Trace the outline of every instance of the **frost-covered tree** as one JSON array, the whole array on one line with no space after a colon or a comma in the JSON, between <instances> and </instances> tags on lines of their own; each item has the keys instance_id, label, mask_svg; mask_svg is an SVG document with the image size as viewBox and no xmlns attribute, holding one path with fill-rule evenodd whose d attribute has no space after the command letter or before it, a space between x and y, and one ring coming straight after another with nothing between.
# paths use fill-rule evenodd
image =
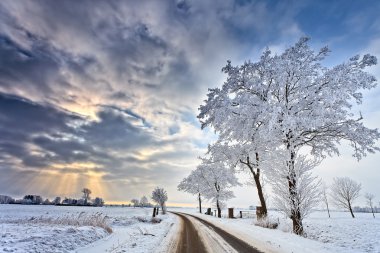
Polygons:
<instances>
[{"instance_id":1,"label":"frost-covered tree","mask_svg":"<svg viewBox=\"0 0 380 253\"><path fill-rule=\"evenodd\" d=\"M82 190L84 202L85 205L87 205L87 204L90 199L90 194L92 193L90 189L86 188L83 188Z\"/></svg>"},{"instance_id":2,"label":"frost-covered tree","mask_svg":"<svg viewBox=\"0 0 380 253\"><path fill-rule=\"evenodd\" d=\"M230 60L222 70L227 74L227 79L221 88L210 89L205 104L200 107L199 117L203 127L210 126L219 134L219 138L227 142L235 142L242 143L249 142L253 145L270 141L287 151L286 170L290 172L287 181L290 199L296 199L297 176L295 166L296 153L304 147L308 147L311 154L318 158L323 158L327 155L339 154L338 147L342 140L346 140L354 149L354 156L359 160L368 153L372 153L380 149L374 145L380 136L378 130L365 127L362 122L362 114L355 115L352 105L362 103L362 89L373 89L376 85L376 80L374 76L364 71L364 68L377 64L377 58L367 54L362 57L354 56L347 61L331 68L323 67L321 63L329 53L329 49L325 47L315 53L308 45L309 38L301 38L295 45L287 49L282 54L272 55L270 50L266 49L257 63L247 62L240 66L233 67ZM302 215L295 209L291 216L294 232L302 234L302 225L299 219Z\"/></svg>"},{"instance_id":3,"label":"frost-covered tree","mask_svg":"<svg viewBox=\"0 0 380 253\"><path fill-rule=\"evenodd\" d=\"M221 218L221 208L224 202L234 197L233 192L229 189L234 186L240 185L233 171L228 167L221 161L215 161L210 158L201 158L202 162L197 168L200 174L203 179L204 184L204 188L202 190L203 196L207 199L212 201L216 206L218 213L218 217Z\"/></svg>"},{"instance_id":4,"label":"frost-covered tree","mask_svg":"<svg viewBox=\"0 0 380 253\"><path fill-rule=\"evenodd\" d=\"M214 144L209 146L209 153L211 154L219 160L224 160L228 163L231 168L237 168L242 171L247 172L252 176L254 183L256 187L258 196L260 201L262 213L262 217L265 217L267 215L267 211L266 200L264 195L263 184L263 176L262 172L263 165L266 161L268 151L269 150L262 145L260 146L256 143L255 145L250 142L229 144L230 143L223 143L222 145L222 140L220 140Z\"/></svg>"},{"instance_id":5,"label":"frost-covered tree","mask_svg":"<svg viewBox=\"0 0 380 253\"><path fill-rule=\"evenodd\" d=\"M137 199L132 199L131 202L132 203L134 207L138 207L140 204L139 200Z\"/></svg>"},{"instance_id":6,"label":"frost-covered tree","mask_svg":"<svg viewBox=\"0 0 380 253\"><path fill-rule=\"evenodd\" d=\"M154 191L152 193L152 197L151 197L155 202L161 206L162 214L166 214L166 206L165 204L168 198L167 196L167 192L162 188L156 187Z\"/></svg>"},{"instance_id":7,"label":"frost-covered tree","mask_svg":"<svg viewBox=\"0 0 380 253\"><path fill-rule=\"evenodd\" d=\"M206 182L205 182L204 178L203 178L200 170L195 170L191 171L190 175L183 179L177 187L179 191L182 191L187 192L194 195L197 195L199 206L199 212L202 213L202 192L205 187Z\"/></svg>"},{"instance_id":8,"label":"frost-covered tree","mask_svg":"<svg viewBox=\"0 0 380 253\"><path fill-rule=\"evenodd\" d=\"M294 166L294 172L288 171L286 161L281 161L283 162L275 165L268 175L268 177L272 186L274 195L273 202L276 207L290 218L292 218L295 213L299 215L296 220L299 223L295 224L293 222L293 228L296 227L300 230L293 231L298 234L303 234L303 227L302 223L303 219L309 215L313 208L317 207L321 200L321 182L317 177L312 175L312 170L320 163L317 161L308 159L306 156L296 154ZM296 176L295 180L296 184L293 186L294 196L289 190L288 180L292 175L293 172Z\"/></svg>"},{"instance_id":9,"label":"frost-covered tree","mask_svg":"<svg viewBox=\"0 0 380 253\"><path fill-rule=\"evenodd\" d=\"M323 201L326 206L326 208L328 213L328 217L331 218L329 209L328 194L328 189L326 184L324 182L322 186Z\"/></svg>"},{"instance_id":10,"label":"frost-covered tree","mask_svg":"<svg viewBox=\"0 0 380 253\"><path fill-rule=\"evenodd\" d=\"M373 215L373 218L375 218L374 210L373 205L373 200L375 196L374 195L370 193L366 193L365 196L367 203L367 204L370 208Z\"/></svg>"},{"instance_id":11,"label":"frost-covered tree","mask_svg":"<svg viewBox=\"0 0 380 253\"><path fill-rule=\"evenodd\" d=\"M149 202L147 197L145 196L143 196L140 201L140 205L143 207L144 207L148 206Z\"/></svg>"},{"instance_id":12,"label":"frost-covered tree","mask_svg":"<svg viewBox=\"0 0 380 253\"><path fill-rule=\"evenodd\" d=\"M352 209L353 201L359 197L359 195L361 188L361 184L358 183L347 177L337 177L333 179L333 183L331 189L331 196L332 194L334 204L338 207L340 207L346 209L351 212L352 218L355 218L354 214Z\"/></svg>"}]
</instances>

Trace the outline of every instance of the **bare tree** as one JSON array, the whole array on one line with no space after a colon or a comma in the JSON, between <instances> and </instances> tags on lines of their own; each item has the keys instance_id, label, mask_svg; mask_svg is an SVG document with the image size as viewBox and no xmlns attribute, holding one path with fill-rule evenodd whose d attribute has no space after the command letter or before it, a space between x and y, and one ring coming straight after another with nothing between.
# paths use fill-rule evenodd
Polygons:
<instances>
[{"instance_id":1,"label":"bare tree","mask_svg":"<svg viewBox=\"0 0 380 253\"><path fill-rule=\"evenodd\" d=\"M162 188L156 187L154 191L152 193L152 197L151 197L155 202L161 206L162 214L166 214L166 207L165 202L166 202L168 198L167 196L167 192Z\"/></svg>"},{"instance_id":2,"label":"bare tree","mask_svg":"<svg viewBox=\"0 0 380 253\"><path fill-rule=\"evenodd\" d=\"M366 193L365 196L365 197L367 201L367 206L368 204L370 208L374 218L375 218L373 204L373 200L375 196L374 195L370 193Z\"/></svg>"},{"instance_id":3,"label":"bare tree","mask_svg":"<svg viewBox=\"0 0 380 253\"><path fill-rule=\"evenodd\" d=\"M361 184L358 183L347 177L336 177L338 178L334 178L334 181L331 189L332 191L332 195L334 204L338 207L344 208L350 211L352 218L356 218L355 217L353 213L352 208L353 201L359 197L359 195L361 188Z\"/></svg>"},{"instance_id":4,"label":"bare tree","mask_svg":"<svg viewBox=\"0 0 380 253\"><path fill-rule=\"evenodd\" d=\"M322 186L323 200L326 206L328 214L328 217L331 218L329 209L328 196L327 192L328 190L327 186L324 182Z\"/></svg>"},{"instance_id":5,"label":"bare tree","mask_svg":"<svg viewBox=\"0 0 380 253\"><path fill-rule=\"evenodd\" d=\"M87 205L88 201L89 199L90 201L90 194L92 193L90 189L86 188L83 188L82 192L83 194L84 204Z\"/></svg>"}]
</instances>

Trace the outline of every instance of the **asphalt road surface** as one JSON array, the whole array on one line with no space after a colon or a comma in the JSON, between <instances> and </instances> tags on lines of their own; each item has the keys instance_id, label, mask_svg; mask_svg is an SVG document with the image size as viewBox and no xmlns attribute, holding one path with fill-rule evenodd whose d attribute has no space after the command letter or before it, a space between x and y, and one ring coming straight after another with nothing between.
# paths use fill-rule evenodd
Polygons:
<instances>
[{"instance_id":1,"label":"asphalt road surface","mask_svg":"<svg viewBox=\"0 0 380 253\"><path fill-rule=\"evenodd\" d=\"M188 214L176 212L171 212L180 218L181 226L179 236L176 247L173 248L173 253L221 253L225 252L242 253L263 253L247 243L222 229L217 227L209 222L198 217Z\"/></svg>"}]
</instances>

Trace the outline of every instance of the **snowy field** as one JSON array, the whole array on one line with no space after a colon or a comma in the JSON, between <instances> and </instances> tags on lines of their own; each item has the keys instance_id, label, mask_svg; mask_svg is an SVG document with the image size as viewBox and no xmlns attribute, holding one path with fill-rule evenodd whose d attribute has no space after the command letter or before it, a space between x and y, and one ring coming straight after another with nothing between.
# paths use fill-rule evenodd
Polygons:
<instances>
[{"instance_id":1,"label":"snowy field","mask_svg":"<svg viewBox=\"0 0 380 253\"><path fill-rule=\"evenodd\" d=\"M272 219L280 222L278 229L273 230L260 227L254 225L255 219L251 218L237 219L218 218L205 215L200 215L195 208L174 208L170 210L199 215L233 234L254 245L265 252L284 252L288 253L325 252L360 253L363 252L380 253L380 215L374 219L370 213L355 213L356 219L351 218L350 214L346 212L332 212L330 220L326 212L318 211L311 214L304 222L305 230L307 234L307 239L291 233L292 228L290 219L285 219L283 215L274 211L269 211L269 214ZM235 217L237 217L239 210L235 210ZM226 215L227 210L223 210L222 214ZM204 213L207 210L203 209Z\"/></svg>"},{"instance_id":2,"label":"snowy field","mask_svg":"<svg viewBox=\"0 0 380 253\"><path fill-rule=\"evenodd\" d=\"M80 253L93 252L129 252L134 253L165 252L165 246L170 240L169 232L176 219L175 215L158 215L163 220L158 224L149 223L152 210L143 208L99 207L30 206L18 205L0 205L0 252L76 252ZM314 212L304 222L305 228L308 238L304 238L291 233L291 221L286 219L279 212L269 211L272 219L281 221L278 229L272 230L253 225L256 219L252 218L237 219L217 218L204 215L199 216L210 221L266 252L304 253L311 252L346 252L350 253L371 252L380 253L380 218L374 219L371 214L359 213L354 214L358 217L353 220L347 212L332 212L332 218L328 219L326 212ZM96 220L96 217L105 218L105 223L114 231L110 234L106 231L107 227L101 227L86 225L86 222L77 222L81 224L72 224L71 221ZM171 210L199 215L195 208L172 208ZM226 216L226 209L222 212ZM235 210L236 217L239 210Z\"/></svg>"},{"instance_id":3,"label":"snowy field","mask_svg":"<svg viewBox=\"0 0 380 253\"><path fill-rule=\"evenodd\" d=\"M162 222L154 224L150 222L152 209L145 208L111 207L32 206L20 205L0 205L0 252L121 252L154 252L164 239L170 228L174 223L176 218L172 215L158 215ZM113 229L111 234L109 229Z\"/></svg>"}]
</instances>

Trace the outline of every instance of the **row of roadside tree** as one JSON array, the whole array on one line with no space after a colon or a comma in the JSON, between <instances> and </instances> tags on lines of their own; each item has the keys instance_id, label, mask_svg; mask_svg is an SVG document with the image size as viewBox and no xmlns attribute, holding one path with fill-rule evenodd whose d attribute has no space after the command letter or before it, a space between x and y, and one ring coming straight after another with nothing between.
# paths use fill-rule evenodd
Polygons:
<instances>
[{"instance_id":1,"label":"row of roadside tree","mask_svg":"<svg viewBox=\"0 0 380 253\"><path fill-rule=\"evenodd\" d=\"M269 49L265 50L257 62L248 61L241 65L233 66L229 60L222 71L228 76L221 87L209 89L206 101L199 107L200 112L198 116L203 128L210 127L218 136L217 141L209 145L207 153L200 160L200 165L178 185L178 189L198 195L199 205L202 197L215 203L220 218L221 209L227 200L234 196L230 188L239 184L235 173L244 172L249 174L256 187L263 217L267 217L268 211L263 183L269 182L271 189L271 196L275 208L286 214L293 221L293 232L300 235L304 234L303 219L321 202L322 190L321 180L312 172L327 156L339 155L339 146L342 141L352 146L354 156L358 161L368 154L380 151L375 142L380 138L378 129L370 129L363 125L363 115L352 106L362 104L362 90L370 90L377 85L375 76L363 70L378 63L376 57L367 54L362 57L355 56L343 63L330 68L324 67L322 63L331 51L326 46L316 52L309 47L309 38L301 38L295 45L288 48L281 54L273 55ZM337 196L343 185L352 183L350 179L343 177L335 179L334 186L339 185L332 192Z\"/></svg>"}]
</instances>

